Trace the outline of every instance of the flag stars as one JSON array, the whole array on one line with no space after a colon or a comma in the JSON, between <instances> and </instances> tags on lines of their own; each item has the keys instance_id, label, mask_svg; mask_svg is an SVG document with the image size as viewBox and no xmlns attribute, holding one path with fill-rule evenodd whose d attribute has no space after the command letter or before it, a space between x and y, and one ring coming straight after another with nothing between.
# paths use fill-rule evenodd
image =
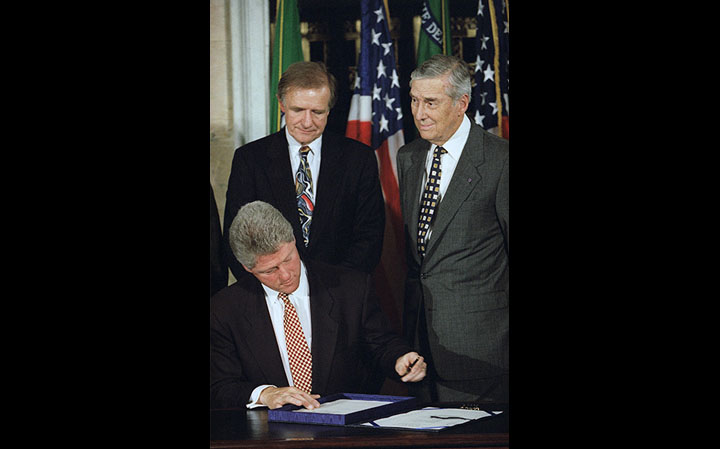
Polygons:
<instances>
[{"instance_id":1,"label":"flag stars","mask_svg":"<svg viewBox=\"0 0 720 449\"><path fill-rule=\"evenodd\" d=\"M380 60L378 65L377 68L377 79L381 78L383 76L387 76L385 72L386 67L384 65L382 60Z\"/></svg>"},{"instance_id":2,"label":"flag stars","mask_svg":"<svg viewBox=\"0 0 720 449\"><path fill-rule=\"evenodd\" d=\"M395 98L390 98L387 92L384 98L385 102L385 107L388 109L392 109L392 104L395 100Z\"/></svg>"},{"instance_id":3,"label":"flag stars","mask_svg":"<svg viewBox=\"0 0 720 449\"><path fill-rule=\"evenodd\" d=\"M387 119L386 120L383 113L379 121L380 126L379 131L381 134L383 130L388 131L389 131L388 124L389 123Z\"/></svg>"},{"instance_id":4,"label":"flag stars","mask_svg":"<svg viewBox=\"0 0 720 449\"><path fill-rule=\"evenodd\" d=\"M390 135L402 130L403 111L399 94L401 86L394 53L396 49L395 43L389 34L387 26L380 22L389 20L382 2L372 0L378 9L370 8L363 10L361 49L362 58L358 63L357 75L353 81L355 85L354 95L370 99L370 108L361 107L356 103L357 112L352 113L360 116L360 122L369 120L371 127L371 141L375 146ZM361 79L360 73L364 74Z\"/></svg>"},{"instance_id":5,"label":"flag stars","mask_svg":"<svg viewBox=\"0 0 720 449\"><path fill-rule=\"evenodd\" d=\"M483 82L489 80L493 82L494 82L494 69L493 71L490 64L488 64L487 68L483 72L484 77Z\"/></svg>"},{"instance_id":6,"label":"flag stars","mask_svg":"<svg viewBox=\"0 0 720 449\"><path fill-rule=\"evenodd\" d=\"M481 41L481 50L486 50L488 49L486 44L487 42L490 38L491 37L483 35L480 37Z\"/></svg>"},{"instance_id":7,"label":"flag stars","mask_svg":"<svg viewBox=\"0 0 720 449\"><path fill-rule=\"evenodd\" d=\"M373 86L373 94L372 98L373 100L378 99L376 100L381 100L380 93L381 95L382 88L376 84L376 85Z\"/></svg>"},{"instance_id":8,"label":"flag stars","mask_svg":"<svg viewBox=\"0 0 720 449\"><path fill-rule=\"evenodd\" d=\"M376 24L377 23L378 23L384 19L383 8L384 7L382 7L377 10L374 11L374 12L377 16Z\"/></svg>"},{"instance_id":9,"label":"flag stars","mask_svg":"<svg viewBox=\"0 0 720 449\"><path fill-rule=\"evenodd\" d=\"M476 58L475 74L476 73L481 70L481 68L484 62L481 58L479 53Z\"/></svg>"},{"instance_id":10,"label":"flag stars","mask_svg":"<svg viewBox=\"0 0 720 449\"><path fill-rule=\"evenodd\" d=\"M375 31L371 29L371 36L372 44L375 45L381 45L379 41L379 39L381 35L382 34L378 32L376 35Z\"/></svg>"},{"instance_id":11,"label":"flag stars","mask_svg":"<svg viewBox=\"0 0 720 449\"><path fill-rule=\"evenodd\" d=\"M398 88L400 87L399 82L399 78L397 73L395 69L393 69L392 76L392 82L390 88L392 89L393 86L397 86Z\"/></svg>"},{"instance_id":12,"label":"flag stars","mask_svg":"<svg viewBox=\"0 0 720 449\"><path fill-rule=\"evenodd\" d=\"M476 0L477 10L476 59L475 57L473 97L475 101L474 110L471 117L476 124L486 129L497 127L499 123L498 117L501 109L503 114L509 114L509 96L507 91L509 87L509 61L507 43L509 32L509 19L507 15L509 8L506 1L495 2L496 8L494 12L492 8L493 3L485 0ZM487 11L493 13L488 16Z\"/></svg>"}]
</instances>

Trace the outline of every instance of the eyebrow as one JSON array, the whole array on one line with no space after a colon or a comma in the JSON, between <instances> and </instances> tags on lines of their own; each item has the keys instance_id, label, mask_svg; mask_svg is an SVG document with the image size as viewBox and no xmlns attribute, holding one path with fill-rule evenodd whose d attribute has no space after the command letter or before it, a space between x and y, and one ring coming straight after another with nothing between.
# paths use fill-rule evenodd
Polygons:
<instances>
[{"instance_id":1,"label":"eyebrow","mask_svg":"<svg viewBox=\"0 0 720 449\"><path fill-rule=\"evenodd\" d=\"M438 97L421 97L414 95L411 92L410 96L413 98L427 102L431 102L438 101Z\"/></svg>"}]
</instances>

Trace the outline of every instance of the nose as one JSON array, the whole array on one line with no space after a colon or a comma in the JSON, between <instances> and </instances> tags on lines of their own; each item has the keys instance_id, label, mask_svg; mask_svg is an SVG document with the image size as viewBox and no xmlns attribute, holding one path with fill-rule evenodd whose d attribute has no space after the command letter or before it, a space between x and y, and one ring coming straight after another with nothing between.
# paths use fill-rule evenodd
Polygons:
<instances>
[{"instance_id":1,"label":"nose","mask_svg":"<svg viewBox=\"0 0 720 449\"><path fill-rule=\"evenodd\" d=\"M421 119L425 116L424 107L422 103L423 102L417 102L417 103L414 107L414 115L417 120Z\"/></svg>"},{"instance_id":2,"label":"nose","mask_svg":"<svg viewBox=\"0 0 720 449\"><path fill-rule=\"evenodd\" d=\"M284 284L288 282L290 279L292 275L289 270L286 269L282 267L281 266L278 270L278 278L280 282Z\"/></svg>"},{"instance_id":3,"label":"nose","mask_svg":"<svg viewBox=\"0 0 720 449\"><path fill-rule=\"evenodd\" d=\"M304 111L304 113L302 119L302 125L307 128L311 126L312 122L311 111L307 110L309 111Z\"/></svg>"}]
</instances>

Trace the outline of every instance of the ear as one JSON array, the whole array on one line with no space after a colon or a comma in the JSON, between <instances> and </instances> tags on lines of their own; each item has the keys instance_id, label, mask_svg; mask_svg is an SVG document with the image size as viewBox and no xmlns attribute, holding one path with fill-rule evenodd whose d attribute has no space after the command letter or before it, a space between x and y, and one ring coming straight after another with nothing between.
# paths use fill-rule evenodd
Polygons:
<instances>
[{"instance_id":1,"label":"ear","mask_svg":"<svg viewBox=\"0 0 720 449\"><path fill-rule=\"evenodd\" d=\"M276 93L276 97L278 101L278 105L281 111L285 114L287 114L287 112L280 97Z\"/></svg>"},{"instance_id":2,"label":"ear","mask_svg":"<svg viewBox=\"0 0 720 449\"><path fill-rule=\"evenodd\" d=\"M467 94L463 94L457 101L457 105L459 109L460 115L464 114L467 109L468 109L470 100L468 95Z\"/></svg>"},{"instance_id":3,"label":"ear","mask_svg":"<svg viewBox=\"0 0 720 449\"><path fill-rule=\"evenodd\" d=\"M241 264L246 271L250 273L252 273L251 269L248 268L248 267L243 264Z\"/></svg>"}]
</instances>

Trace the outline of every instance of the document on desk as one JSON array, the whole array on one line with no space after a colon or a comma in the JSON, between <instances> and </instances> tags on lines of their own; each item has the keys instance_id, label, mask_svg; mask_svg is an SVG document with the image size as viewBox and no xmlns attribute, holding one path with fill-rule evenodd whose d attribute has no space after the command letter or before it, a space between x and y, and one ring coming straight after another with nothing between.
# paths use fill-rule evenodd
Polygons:
<instances>
[{"instance_id":1,"label":"document on desk","mask_svg":"<svg viewBox=\"0 0 720 449\"><path fill-rule=\"evenodd\" d=\"M471 421L502 413L502 411L492 411L488 412L480 410L472 410L452 408L447 408L425 407L425 408L395 415L361 424L365 426L409 429L414 430L440 430Z\"/></svg>"},{"instance_id":2,"label":"document on desk","mask_svg":"<svg viewBox=\"0 0 720 449\"><path fill-rule=\"evenodd\" d=\"M318 413L337 414L344 415L380 406L386 405L390 403L385 401L365 400L339 399L330 402L322 403L319 407L311 410L303 408L294 411L294 412L311 413Z\"/></svg>"}]
</instances>

